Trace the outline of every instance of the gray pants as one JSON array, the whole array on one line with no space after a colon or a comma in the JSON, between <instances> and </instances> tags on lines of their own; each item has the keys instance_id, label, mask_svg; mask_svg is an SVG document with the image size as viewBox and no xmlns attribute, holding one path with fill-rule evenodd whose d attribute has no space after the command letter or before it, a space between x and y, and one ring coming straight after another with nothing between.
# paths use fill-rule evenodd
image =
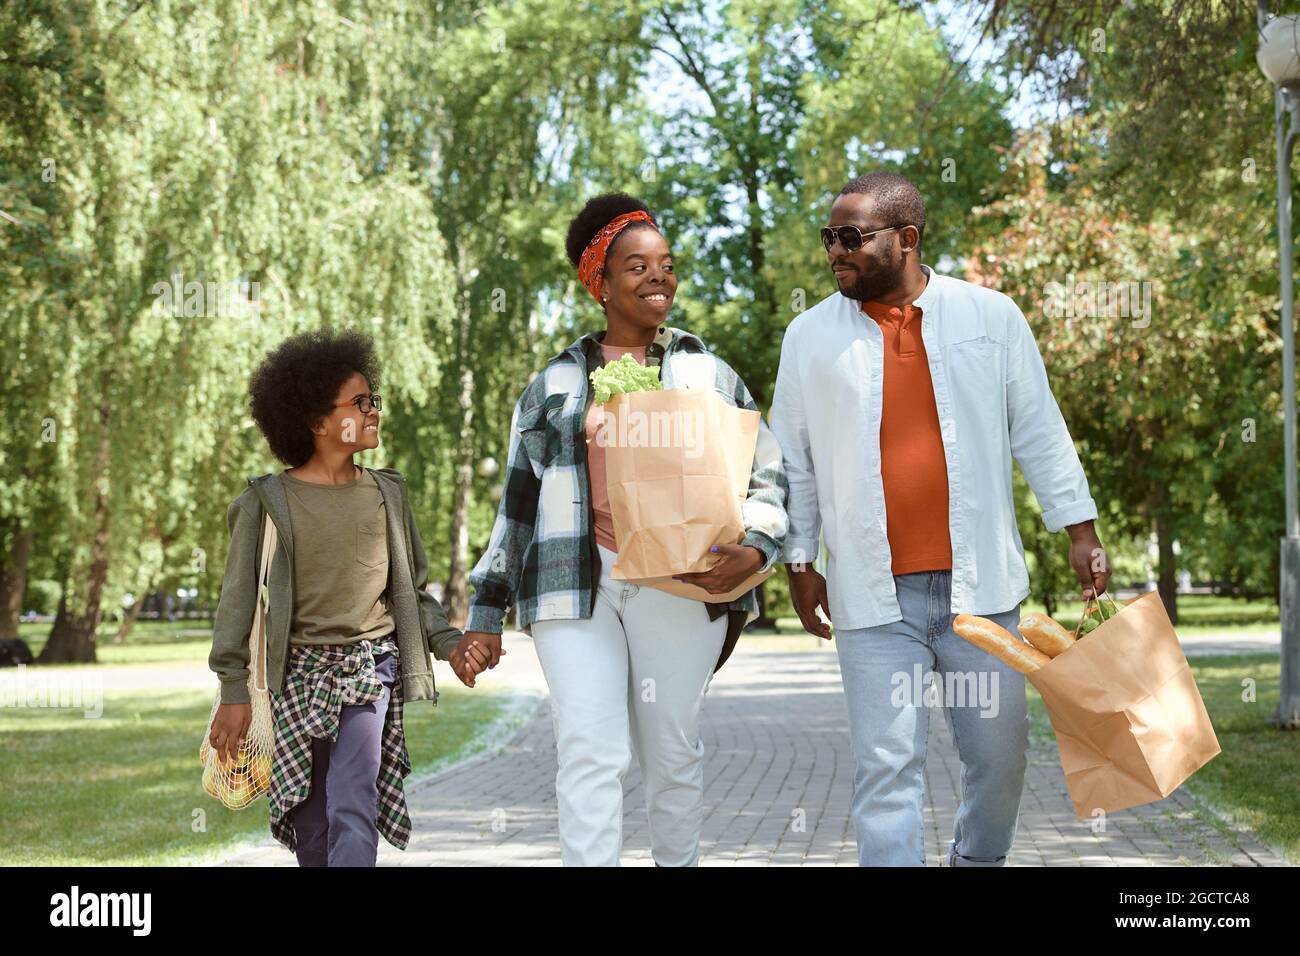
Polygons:
<instances>
[{"instance_id":1,"label":"gray pants","mask_svg":"<svg viewBox=\"0 0 1300 956\"><path fill-rule=\"evenodd\" d=\"M391 691L396 677L396 656L388 652L375 658L375 671L386 691L378 701L341 707L337 740L318 738L312 740L312 787L308 799L293 809L290 817L296 836L296 854L300 867L374 866L377 858L378 780L384 723Z\"/></svg>"}]
</instances>

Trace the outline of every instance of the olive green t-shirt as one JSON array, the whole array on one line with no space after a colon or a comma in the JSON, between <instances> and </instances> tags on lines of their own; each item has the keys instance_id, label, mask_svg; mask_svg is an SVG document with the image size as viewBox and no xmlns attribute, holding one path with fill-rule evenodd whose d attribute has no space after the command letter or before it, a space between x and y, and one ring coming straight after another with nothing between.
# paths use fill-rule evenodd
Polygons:
<instances>
[{"instance_id":1,"label":"olive green t-shirt","mask_svg":"<svg viewBox=\"0 0 1300 956\"><path fill-rule=\"evenodd\" d=\"M336 485L315 484L281 473L288 502L293 537L295 606L289 637L291 645L343 645L381 638L396 628L386 592L389 567L386 514L381 491L373 476L365 470L355 481Z\"/></svg>"}]
</instances>

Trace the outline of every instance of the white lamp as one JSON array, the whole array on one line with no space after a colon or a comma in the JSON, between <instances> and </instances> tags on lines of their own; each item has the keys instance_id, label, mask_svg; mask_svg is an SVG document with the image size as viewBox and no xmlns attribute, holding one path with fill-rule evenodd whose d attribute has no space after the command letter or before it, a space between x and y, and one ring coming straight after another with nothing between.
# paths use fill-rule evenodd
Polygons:
<instances>
[{"instance_id":1,"label":"white lamp","mask_svg":"<svg viewBox=\"0 0 1300 956\"><path fill-rule=\"evenodd\" d=\"M1300 15L1280 15L1268 21L1260 31L1260 40L1257 52L1257 63L1264 74L1273 84L1285 87L1300 85Z\"/></svg>"}]
</instances>

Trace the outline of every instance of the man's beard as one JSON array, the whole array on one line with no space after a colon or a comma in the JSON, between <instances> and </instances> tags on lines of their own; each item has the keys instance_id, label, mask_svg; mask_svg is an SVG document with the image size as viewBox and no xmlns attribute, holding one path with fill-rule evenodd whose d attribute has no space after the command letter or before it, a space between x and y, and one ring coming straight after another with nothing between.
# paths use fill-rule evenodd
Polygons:
<instances>
[{"instance_id":1,"label":"man's beard","mask_svg":"<svg viewBox=\"0 0 1300 956\"><path fill-rule=\"evenodd\" d=\"M867 276L859 271L857 277L850 287L840 289L841 293L849 298L860 301L878 301L895 291L902 284L903 272L901 267L894 271L878 270Z\"/></svg>"}]
</instances>

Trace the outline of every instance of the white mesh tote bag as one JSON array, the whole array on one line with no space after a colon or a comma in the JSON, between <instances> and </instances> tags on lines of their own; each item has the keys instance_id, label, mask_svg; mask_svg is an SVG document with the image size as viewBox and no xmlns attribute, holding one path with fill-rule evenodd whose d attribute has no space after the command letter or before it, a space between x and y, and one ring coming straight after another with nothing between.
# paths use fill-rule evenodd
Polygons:
<instances>
[{"instance_id":1,"label":"white mesh tote bag","mask_svg":"<svg viewBox=\"0 0 1300 956\"><path fill-rule=\"evenodd\" d=\"M221 702L221 694L217 694L198 755L204 766L202 781L205 791L231 809L245 808L270 789L274 749L274 727L270 697L266 676L267 637L266 632L266 613L268 602L268 579L270 562L278 540L274 523L264 513L262 546L255 610L249 638L249 673L248 684L252 709L252 721L233 762L223 765L216 749L209 744L212 726Z\"/></svg>"}]
</instances>

